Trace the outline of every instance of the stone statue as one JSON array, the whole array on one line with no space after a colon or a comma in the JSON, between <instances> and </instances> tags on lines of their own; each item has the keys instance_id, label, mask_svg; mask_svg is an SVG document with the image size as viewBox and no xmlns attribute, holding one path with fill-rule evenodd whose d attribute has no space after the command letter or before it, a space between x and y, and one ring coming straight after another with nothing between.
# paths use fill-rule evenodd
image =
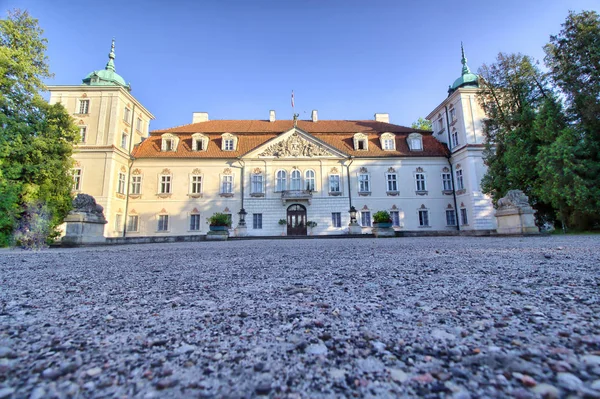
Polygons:
<instances>
[{"instance_id":1,"label":"stone statue","mask_svg":"<svg viewBox=\"0 0 600 399\"><path fill-rule=\"evenodd\" d=\"M520 190L510 190L506 195L497 202L496 218L498 227L497 230L498 234L536 234L540 231L535 224L534 211L529 204L528 197Z\"/></svg>"},{"instance_id":2,"label":"stone statue","mask_svg":"<svg viewBox=\"0 0 600 399\"><path fill-rule=\"evenodd\" d=\"M62 240L62 246L72 246L101 244L105 242L105 237L103 236L104 226L107 222L103 213L103 207L95 202L94 197L86 194L78 194L72 203L73 207L65 219L66 227L66 233Z\"/></svg>"},{"instance_id":3,"label":"stone statue","mask_svg":"<svg viewBox=\"0 0 600 399\"><path fill-rule=\"evenodd\" d=\"M72 212L89 213L104 217L103 212L103 208L101 205L97 204L93 196L86 194L77 194L76 198L72 201L73 208Z\"/></svg>"},{"instance_id":4,"label":"stone statue","mask_svg":"<svg viewBox=\"0 0 600 399\"><path fill-rule=\"evenodd\" d=\"M498 210L508 208L515 207L522 208L526 207L530 207L528 197L520 190L509 190L506 196L500 199L497 204L498 206Z\"/></svg>"}]
</instances>

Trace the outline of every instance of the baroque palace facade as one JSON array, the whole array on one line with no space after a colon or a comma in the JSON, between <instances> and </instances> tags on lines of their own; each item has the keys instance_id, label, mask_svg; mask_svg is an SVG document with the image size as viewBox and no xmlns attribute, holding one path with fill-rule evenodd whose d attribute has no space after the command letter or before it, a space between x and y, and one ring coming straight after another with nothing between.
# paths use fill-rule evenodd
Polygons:
<instances>
[{"instance_id":1,"label":"baroque palace facade","mask_svg":"<svg viewBox=\"0 0 600 399\"><path fill-rule=\"evenodd\" d=\"M217 212L230 214L232 234L245 234L253 236L346 234L350 223L351 209L355 209L360 233L371 233L372 214L382 209L391 213L395 230L416 232L433 231L466 231L484 233L496 228L492 202L481 191L480 182L486 170L483 160L482 110L476 102L478 76L470 73L463 52L461 75L450 88L449 95L427 118L433 122L433 132L413 129L389 123L389 114L375 114L374 120L319 120L317 111L313 111L310 120L277 120L273 110L266 120L210 120L207 113L193 113L192 124L149 132L149 124L154 117L130 92L130 87L114 70L114 41L105 70L91 72L80 85L50 87L50 103L61 102L73 115L82 135L74 157L74 192L90 194L104 207L106 219L105 236L203 235L209 230L206 218ZM306 228L309 221L318 223L314 228ZM245 219L246 228L240 228L240 218Z\"/></svg>"}]
</instances>

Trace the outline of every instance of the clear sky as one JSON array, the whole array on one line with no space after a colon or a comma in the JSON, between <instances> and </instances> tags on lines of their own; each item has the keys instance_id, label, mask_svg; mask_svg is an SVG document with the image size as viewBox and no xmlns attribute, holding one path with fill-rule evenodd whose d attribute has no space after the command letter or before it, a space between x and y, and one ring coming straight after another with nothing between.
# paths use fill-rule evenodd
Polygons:
<instances>
[{"instance_id":1,"label":"clear sky","mask_svg":"<svg viewBox=\"0 0 600 399\"><path fill-rule=\"evenodd\" d=\"M129 0L80 1L49 0L0 0L2 19L11 8L27 9L39 22L48 40L48 56L55 78L46 82L53 85L77 85L90 72L105 67L112 37L116 40L116 70L132 87L132 93L155 117L151 130L190 123L194 111L208 112L210 119L268 119L270 109L276 110L277 119L291 119L290 91L295 91L296 109L302 119L309 119L312 108L319 110L319 119L372 119L375 112L388 112L392 123L409 126L421 116L425 116L446 97L448 87L460 74L460 42L463 41L470 68L475 71L484 63L492 63L498 52L519 52L543 60L543 46L552 34L558 33L569 11L598 10L599 0L519 0L460 2L453 1L355 0L220 0L187 1Z\"/></svg>"}]
</instances>

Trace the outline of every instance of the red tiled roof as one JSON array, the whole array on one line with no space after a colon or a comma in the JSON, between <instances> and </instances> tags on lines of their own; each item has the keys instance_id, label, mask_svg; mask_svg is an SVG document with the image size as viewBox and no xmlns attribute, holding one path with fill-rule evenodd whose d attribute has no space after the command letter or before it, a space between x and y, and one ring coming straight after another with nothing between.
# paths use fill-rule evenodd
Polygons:
<instances>
[{"instance_id":1,"label":"red tiled roof","mask_svg":"<svg viewBox=\"0 0 600 399\"><path fill-rule=\"evenodd\" d=\"M133 154L137 158L236 158L243 155L285 132L293 128L294 124L292 120L283 120L272 122L264 120L216 120L180 126L174 128L151 131L149 138L135 148ZM372 121L326 120L316 122L300 120L296 126L302 130L346 154L357 157L440 156L446 156L448 151L444 144L435 139L430 132L382 122ZM177 135L180 139L177 151L171 152L161 152L161 135L165 133L172 133ZM409 151L406 139L408 134L415 132L423 134L423 151L415 152ZM236 151L221 151L221 137L222 133L232 133L238 137L238 143ZM386 132L396 133L396 151L384 151L381 147L379 135ZM206 151L191 151L193 133L202 133L210 139ZM366 134L369 139L368 150L353 150L353 135L359 132Z\"/></svg>"}]
</instances>

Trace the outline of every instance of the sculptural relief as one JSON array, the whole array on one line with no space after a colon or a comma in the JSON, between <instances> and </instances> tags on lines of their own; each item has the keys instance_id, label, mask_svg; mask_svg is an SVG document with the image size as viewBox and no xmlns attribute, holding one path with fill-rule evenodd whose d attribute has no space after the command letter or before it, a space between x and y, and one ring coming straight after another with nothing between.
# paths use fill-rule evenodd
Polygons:
<instances>
[{"instance_id":1,"label":"sculptural relief","mask_svg":"<svg viewBox=\"0 0 600 399\"><path fill-rule=\"evenodd\" d=\"M327 156L335 156L332 153L306 140L296 133L294 133L289 137L274 144L265 149L259 156L273 156L278 158L285 157L304 157Z\"/></svg>"}]
</instances>

